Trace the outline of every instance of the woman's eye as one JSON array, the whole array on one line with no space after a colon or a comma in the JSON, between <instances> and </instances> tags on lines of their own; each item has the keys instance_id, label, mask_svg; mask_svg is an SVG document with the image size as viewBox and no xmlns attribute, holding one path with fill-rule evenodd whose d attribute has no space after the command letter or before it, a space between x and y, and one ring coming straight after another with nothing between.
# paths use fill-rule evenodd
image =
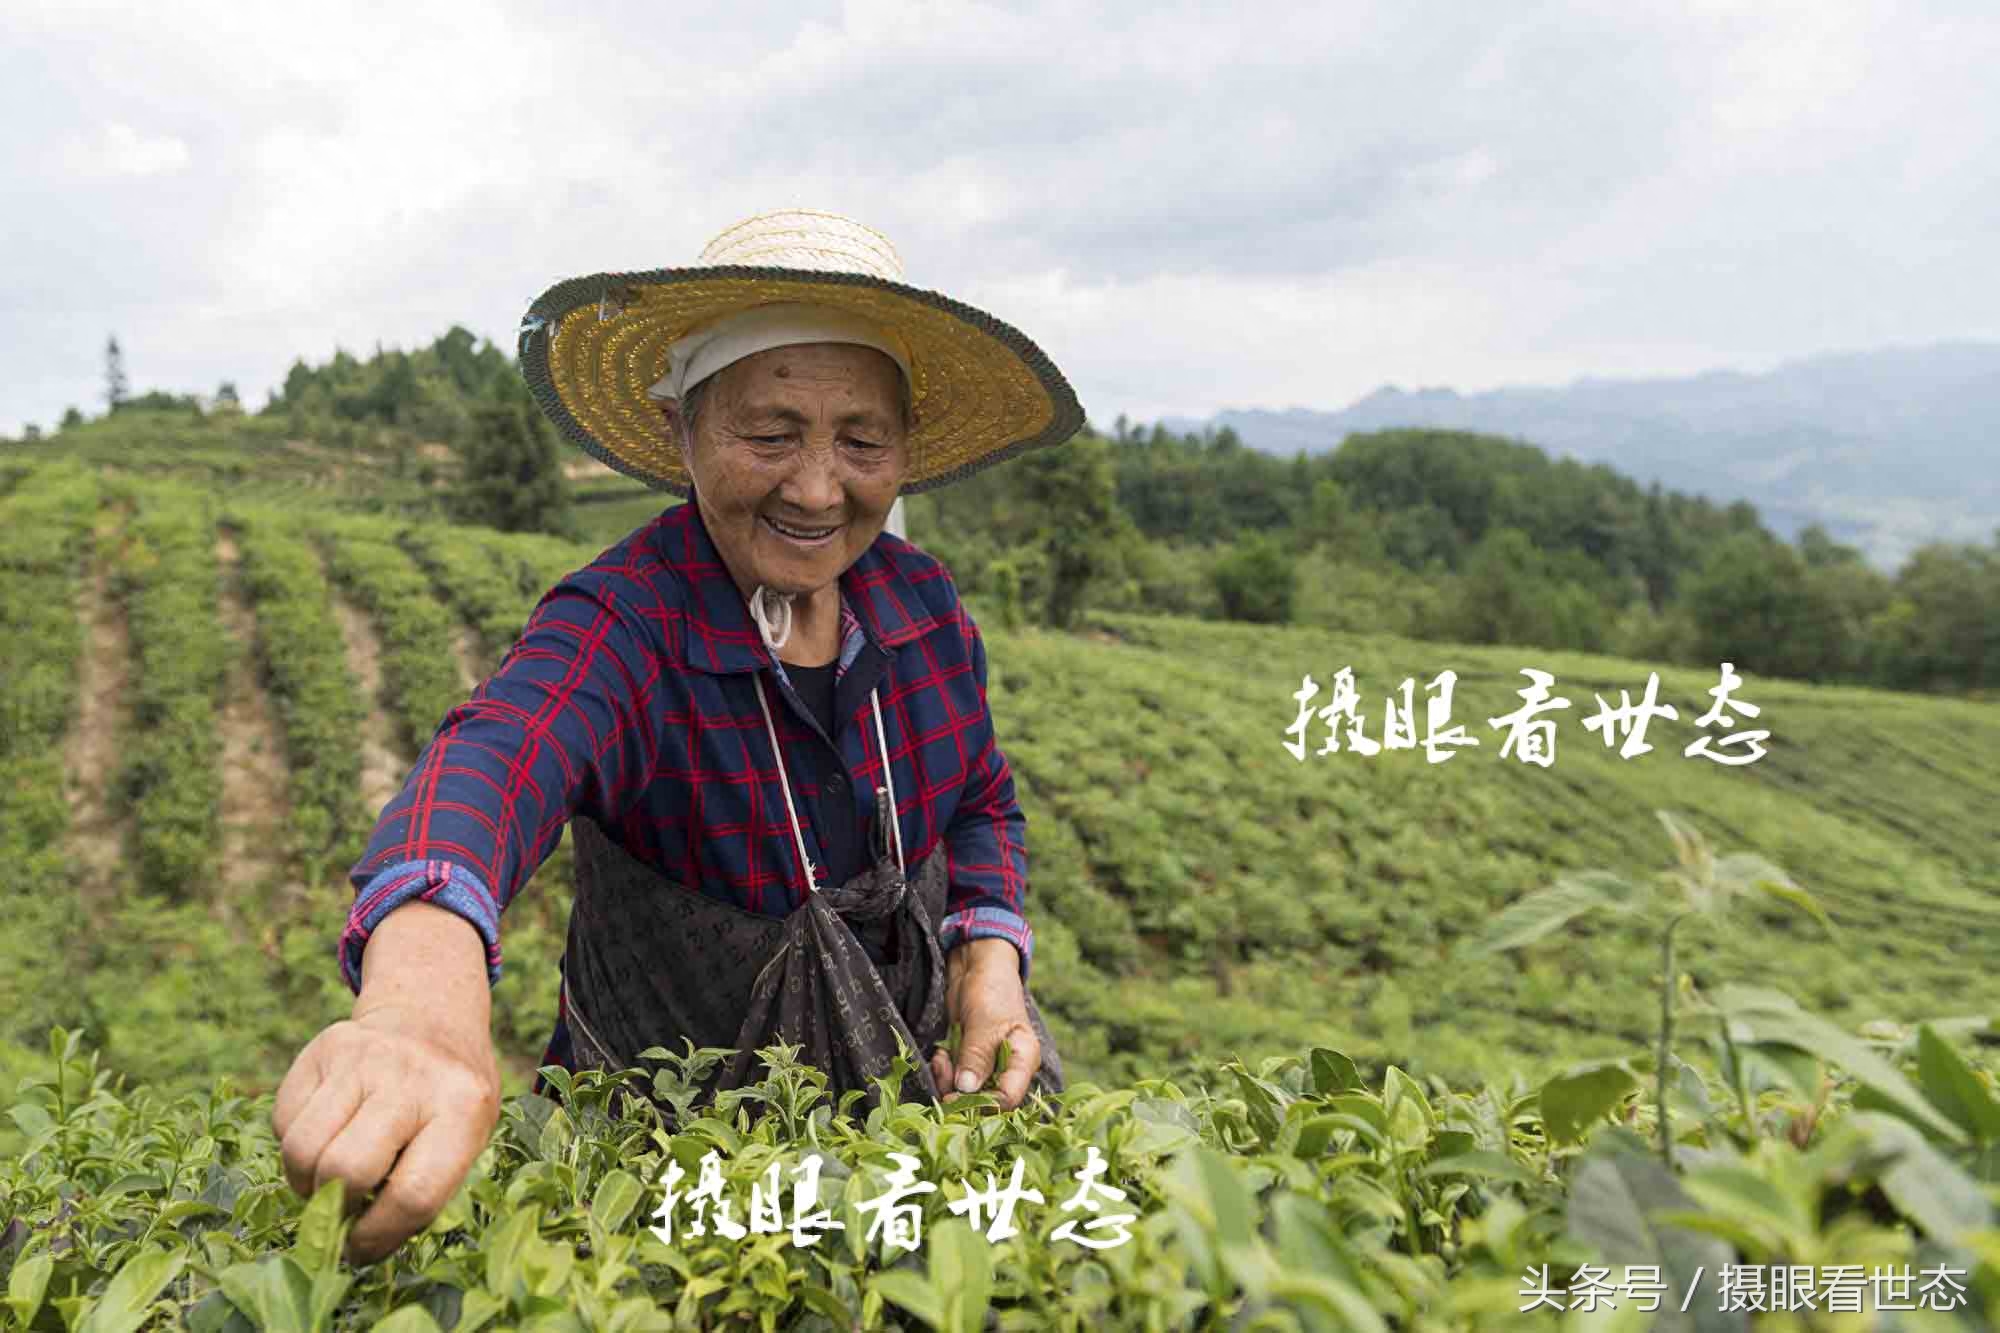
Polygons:
<instances>
[{"instance_id":1,"label":"woman's eye","mask_svg":"<svg viewBox=\"0 0 2000 1333\"><path fill-rule=\"evenodd\" d=\"M866 451L872 451L879 450L885 447L881 442L850 437L848 443L853 447Z\"/></svg>"},{"instance_id":2,"label":"woman's eye","mask_svg":"<svg viewBox=\"0 0 2000 1333\"><path fill-rule=\"evenodd\" d=\"M788 442L790 436L782 435L760 435L749 437L753 442L768 445L781 445Z\"/></svg>"}]
</instances>

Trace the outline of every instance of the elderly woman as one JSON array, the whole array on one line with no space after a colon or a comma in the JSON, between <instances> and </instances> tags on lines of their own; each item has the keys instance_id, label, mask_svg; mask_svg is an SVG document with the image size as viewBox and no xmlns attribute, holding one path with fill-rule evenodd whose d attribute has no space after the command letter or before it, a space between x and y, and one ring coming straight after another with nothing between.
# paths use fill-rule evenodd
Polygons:
<instances>
[{"instance_id":1,"label":"elderly woman","mask_svg":"<svg viewBox=\"0 0 2000 1333\"><path fill-rule=\"evenodd\" d=\"M532 305L521 335L521 365L540 403L564 434L615 469L689 497L550 590L498 671L446 719L379 822L361 864L340 960L357 1006L303 1049L280 1088L273 1117L292 1184L303 1193L338 1177L354 1195L381 1188L350 1241L355 1258L385 1255L437 1214L485 1144L499 1114L488 988L500 971L499 915L571 826L579 870L548 1064L625 1069L649 1046L737 1048L718 1086L754 1078L757 1045L799 1042L836 1091L869 1087L901 1047L931 1055L914 1079L933 1098L989 1085L1008 1107L1061 1082L1059 1062L1026 988L1033 936L1022 914L1027 872L1023 819L987 707L984 645L943 567L883 528L895 499L1073 434L1083 417L1068 384L1032 342L986 313L905 284L893 250L879 234L827 213L791 212L753 217L715 238L696 266L559 283ZM954 1022L963 1034L954 1054L940 1044Z\"/></svg>"}]
</instances>

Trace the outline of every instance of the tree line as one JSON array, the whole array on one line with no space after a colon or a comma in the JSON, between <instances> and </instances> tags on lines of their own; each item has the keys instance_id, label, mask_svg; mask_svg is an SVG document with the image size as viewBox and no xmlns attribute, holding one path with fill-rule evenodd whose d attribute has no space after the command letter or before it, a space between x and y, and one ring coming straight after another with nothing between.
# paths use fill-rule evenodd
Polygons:
<instances>
[{"instance_id":1,"label":"tree line","mask_svg":"<svg viewBox=\"0 0 2000 1333\"><path fill-rule=\"evenodd\" d=\"M1766 528L1749 502L1722 503L1638 483L1607 465L1554 458L1532 444L1459 431L1402 429L1353 434L1327 454L1278 457L1247 448L1231 430L1189 436L1120 422L1108 436L1094 433L913 500L913 537L945 558L963 587L999 600L1008 618L1068 626L1086 605L1276 623L1294 622L1447 641L1589 651L1696 666L1727 660L1768 675L1926 691L1987 691L2000 681L2000 529L1990 546L1939 542L1922 546L1892 575L1814 525L1789 544Z\"/></svg>"},{"instance_id":2,"label":"tree line","mask_svg":"<svg viewBox=\"0 0 2000 1333\"><path fill-rule=\"evenodd\" d=\"M1283 457L1249 449L1231 429L1184 435L1120 419L1107 434L1088 427L1075 439L909 501L911 536L946 561L965 590L990 601L1008 621L1070 628L1091 608L1322 626L1446 641L1591 651L1693 666L1728 660L1764 674L1924 691L1988 691L2000 680L2000 530L1991 545L1931 542L1889 575L1815 525L1789 544L1764 527L1755 508L1642 485L1609 466L1553 457L1530 443L1453 430L1397 429L1351 435L1330 452ZM398 476L414 470L454 518L507 530L575 534L572 494L561 470L570 453L529 396L513 358L457 325L426 347L296 363L258 415L321 447L384 450ZM233 384L208 400L158 393L130 396L115 339L106 351L110 411L238 412ZM443 441L458 461L444 476L416 451L420 443Z\"/></svg>"}]
</instances>

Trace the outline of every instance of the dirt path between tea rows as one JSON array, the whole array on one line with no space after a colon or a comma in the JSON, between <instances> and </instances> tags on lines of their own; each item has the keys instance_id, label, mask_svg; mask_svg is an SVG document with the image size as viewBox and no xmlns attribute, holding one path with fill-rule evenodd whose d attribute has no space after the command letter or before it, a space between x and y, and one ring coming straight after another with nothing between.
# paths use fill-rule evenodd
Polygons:
<instances>
[{"instance_id":1,"label":"dirt path between tea rows","mask_svg":"<svg viewBox=\"0 0 2000 1333\"><path fill-rule=\"evenodd\" d=\"M484 680L486 674L481 670L482 652L478 637L474 631L468 627L461 625L453 632L452 647L455 661L461 682L469 693L472 688Z\"/></svg>"},{"instance_id":2,"label":"dirt path between tea rows","mask_svg":"<svg viewBox=\"0 0 2000 1333\"><path fill-rule=\"evenodd\" d=\"M221 577L218 613L222 627L238 649L226 686L221 719L222 809L221 910L234 924L238 908L255 898L261 888L282 889L289 873L287 846L290 815L287 764L276 712L256 665L257 620L243 587L240 553L234 535L225 529L219 535L214 550Z\"/></svg>"},{"instance_id":3,"label":"dirt path between tea rows","mask_svg":"<svg viewBox=\"0 0 2000 1333\"><path fill-rule=\"evenodd\" d=\"M78 898L94 916L115 896L123 861L128 826L115 807L114 792L121 760L120 738L129 732L132 718L128 689L132 672L130 633L124 606L113 593L110 576L111 554L123 539L122 523L118 531L99 540L77 600L77 617L84 630L82 653L78 663L77 710L66 740L65 771L71 847L78 875Z\"/></svg>"},{"instance_id":4,"label":"dirt path between tea rows","mask_svg":"<svg viewBox=\"0 0 2000 1333\"><path fill-rule=\"evenodd\" d=\"M369 616L329 581L342 630L349 670L358 684L367 713L361 739L362 759L361 794L370 825L399 790L413 760L401 754L395 740L395 727L383 700L382 646Z\"/></svg>"}]
</instances>

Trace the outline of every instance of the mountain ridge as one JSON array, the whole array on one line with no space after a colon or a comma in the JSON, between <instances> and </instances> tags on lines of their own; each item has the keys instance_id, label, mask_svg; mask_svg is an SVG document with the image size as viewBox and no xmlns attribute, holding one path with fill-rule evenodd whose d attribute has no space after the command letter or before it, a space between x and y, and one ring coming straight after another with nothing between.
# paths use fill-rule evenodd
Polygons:
<instances>
[{"instance_id":1,"label":"mountain ridge","mask_svg":"<svg viewBox=\"0 0 2000 1333\"><path fill-rule=\"evenodd\" d=\"M1580 377L1563 384L1507 386L1465 393L1449 387L1382 385L1341 409L1226 409L1205 420L1168 419L1161 424L1176 431L1233 429L1246 445L1269 453L1325 453L1353 433L1399 428L1467 430L1519 439L1559 457L1609 465L1640 482L1755 505L1768 526L1789 538L1815 522L1887 571L1927 540L1985 542L2000 524L2000 341L1962 340L1816 353L1758 372L1719 368L1679 377Z\"/></svg>"}]
</instances>

